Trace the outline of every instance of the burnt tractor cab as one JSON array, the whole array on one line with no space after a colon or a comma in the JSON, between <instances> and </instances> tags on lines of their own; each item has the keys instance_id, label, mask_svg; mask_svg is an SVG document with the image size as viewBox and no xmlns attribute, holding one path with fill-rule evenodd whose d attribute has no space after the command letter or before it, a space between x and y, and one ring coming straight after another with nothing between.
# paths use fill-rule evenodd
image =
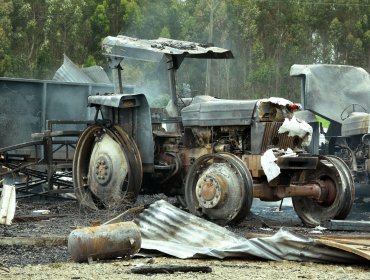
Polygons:
<instances>
[{"instance_id":1,"label":"burnt tractor cab","mask_svg":"<svg viewBox=\"0 0 370 280\"><path fill-rule=\"evenodd\" d=\"M176 89L176 72L185 58L216 59L234 58L230 50L189 42L160 38L156 40L142 40L121 36L104 38L102 46L103 54L107 56L114 73L115 93L88 96L89 105L96 108L95 122L83 132L77 144L73 165L73 180L76 195L81 204L94 209L118 207L124 203L135 200L141 191L150 192L159 191L179 198L191 213L221 223L234 223L243 220L250 210L254 197L267 201L278 201L286 197L292 197L295 211L305 224L312 226L329 219L344 219L350 212L354 198L354 184L350 170L342 160L334 156L312 156L305 151L304 147L309 144L312 131L311 126L295 117L294 113L300 106L282 98L272 98L257 100L227 100L201 95L185 99L180 97ZM171 99L167 107L161 110L150 108L145 94L134 93L123 85L121 71L125 58L167 63Z\"/></svg>"}]
</instances>

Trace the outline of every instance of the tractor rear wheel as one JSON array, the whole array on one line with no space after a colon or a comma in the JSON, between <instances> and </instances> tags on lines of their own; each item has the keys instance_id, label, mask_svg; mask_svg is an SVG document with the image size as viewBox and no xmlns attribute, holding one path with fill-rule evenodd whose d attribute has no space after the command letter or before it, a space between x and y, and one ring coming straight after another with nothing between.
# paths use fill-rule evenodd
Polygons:
<instances>
[{"instance_id":1,"label":"tractor rear wheel","mask_svg":"<svg viewBox=\"0 0 370 280\"><path fill-rule=\"evenodd\" d=\"M126 202L133 202L136 198L140 190L142 178L142 167L140 155L137 147L135 143L127 133L120 126L115 126L108 128L98 125L93 125L84 130L77 143L73 163L73 178L75 194L81 204L93 209L108 208L115 208L119 207Z\"/></svg>"},{"instance_id":2,"label":"tractor rear wheel","mask_svg":"<svg viewBox=\"0 0 370 280\"><path fill-rule=\"evenodd\" d=\"M340 158L332 156L321 157L318 167L315 172L305 174L305 176L309 181L318 183L322 188L324 195L321 201L306 197L293 197L292 199L294 208L297 214L303 222L305 224L309 226L315 226L320 224L321 222L332 219L345 219L350 212L355 198L355 186L350 169L348 167Z\"/></svg>"}]
</instances>

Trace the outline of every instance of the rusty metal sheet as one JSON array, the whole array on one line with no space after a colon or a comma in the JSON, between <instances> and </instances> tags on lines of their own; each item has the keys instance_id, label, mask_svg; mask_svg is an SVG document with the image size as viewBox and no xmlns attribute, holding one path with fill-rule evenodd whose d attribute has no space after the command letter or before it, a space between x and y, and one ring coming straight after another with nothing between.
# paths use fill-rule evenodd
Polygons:
<instances>
[{"instance_id":1,"label":"rusty metal sheet","mask_svg":"<svg viewBox=\"0 0 370 280\"><path fill-rule=\"evenodd\" d=\"M154 203L140 215L136 222L140 227L142 238L142 249L147 249L156 250L180 258L190 258L206 256L222 259L228 257L243 257L248 258L255 257L278 261L285 260L300 261L323 262L348 263L356 263L369 260L358 254L330 246L326 246L317 242L313 239L287 230L282 228L277 233L270 237L254 238L248 240L229 231L225 228L185 212L162 200Z\"/></svg>"}]
</instances>

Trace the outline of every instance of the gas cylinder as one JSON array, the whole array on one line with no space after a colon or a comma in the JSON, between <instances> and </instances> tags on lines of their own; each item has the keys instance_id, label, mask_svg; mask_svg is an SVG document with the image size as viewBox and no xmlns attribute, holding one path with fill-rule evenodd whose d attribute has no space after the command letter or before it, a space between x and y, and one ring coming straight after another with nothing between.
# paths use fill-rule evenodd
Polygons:
<instances>
[{"instance_id":1,"label":"gas cylinder","mask_svg":"<svg viewBox=\"0 0 370 280\"><path fill-rule=\"evenodd\" d=\"M103 259L111 259L119 257L123 257L133 255L139 251L141 247L141 236L139 227L133 222L123 222L119 223L95 226L76 229L71 232L68 239L68 251L70 254L73 261L80 262L87 261L90 257L92 260Z\"/></svg>"}]
</instances>

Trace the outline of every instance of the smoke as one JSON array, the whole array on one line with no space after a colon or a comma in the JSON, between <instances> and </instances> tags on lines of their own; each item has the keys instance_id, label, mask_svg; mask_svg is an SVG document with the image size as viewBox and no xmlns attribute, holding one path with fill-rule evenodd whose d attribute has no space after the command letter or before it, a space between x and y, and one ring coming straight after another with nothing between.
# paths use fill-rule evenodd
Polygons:
<instances>
[{"instance_id":1,"label":"smoke","mask_svg":"<svg viewBox=\"0 0 370 280\"><path fill-rule=\"evenodd\" d=\"M135 93L141 93L145 94L151 107L165 107L168 102L170 98L170 92L168 72L166 63L163 60L158 63L154 62L137 61L129 59L125 59L121 64L123 68L123 75L122 80L124 85L133 85L135 88Z\"/></svg>"}]
</instances>

